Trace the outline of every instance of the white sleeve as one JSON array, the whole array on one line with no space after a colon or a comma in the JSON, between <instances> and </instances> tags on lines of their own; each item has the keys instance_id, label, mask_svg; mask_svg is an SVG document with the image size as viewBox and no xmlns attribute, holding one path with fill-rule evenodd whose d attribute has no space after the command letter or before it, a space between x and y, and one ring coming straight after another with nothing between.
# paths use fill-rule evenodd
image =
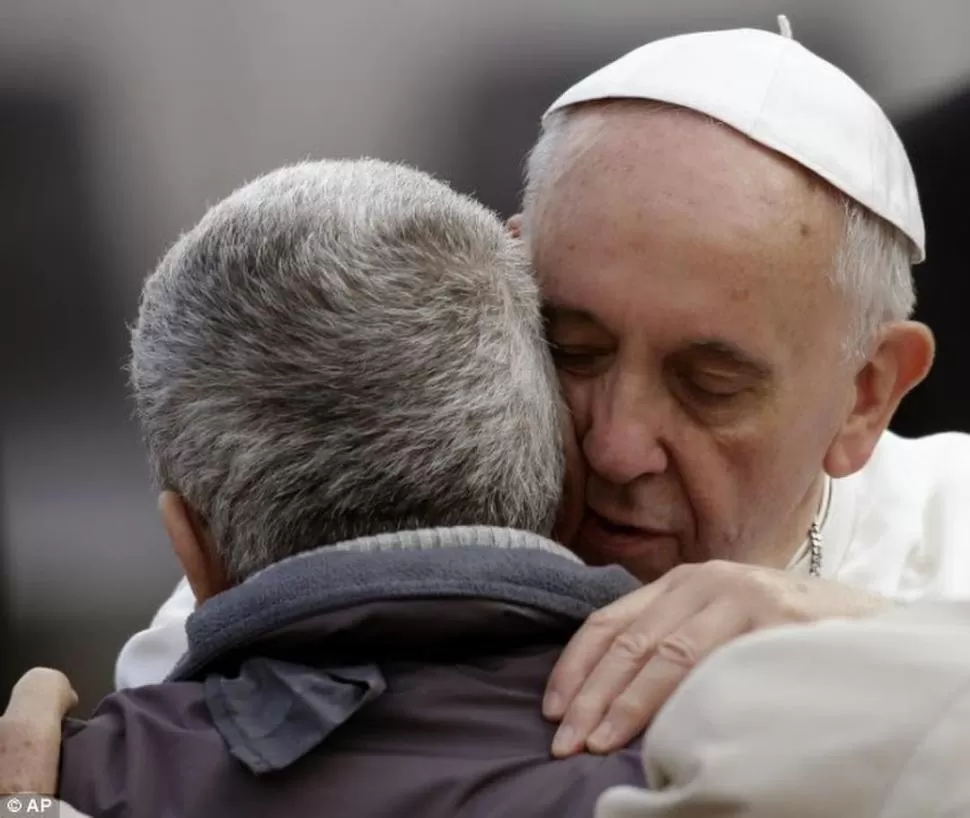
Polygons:
<instances>
[{"instance_id":1,"label":"white sleeve","mask_svg":"<svg viewBox=\"0 0 970 818\"><path fill-rule=\"evenodd\" d=\"M115 669L115 684L117 690L159 683L166 677L187 649L187 639L185 629L186 620L196 608L196 600L187 580L182 578L172 594L155 615L148 629L138 632L128 640L120 652Z\"/></svg>"},{"instance_id":2,"label":"white sleeve","mask_svg":"<svg viewBox=\"0 0 970 818\"><path fill-rule=\"evenodd\" d=\"M966 775L970 744L970 602L919 605L869 620L826 622L761 631L717 650L690 675L657 716L644 739L645 773L652 791L624 787L606 791L599 801L596 818L691 818L715 814L729 818L822 818L879 814L885 818L970 815L970 778Z\"/></svg>"}]
</instances>

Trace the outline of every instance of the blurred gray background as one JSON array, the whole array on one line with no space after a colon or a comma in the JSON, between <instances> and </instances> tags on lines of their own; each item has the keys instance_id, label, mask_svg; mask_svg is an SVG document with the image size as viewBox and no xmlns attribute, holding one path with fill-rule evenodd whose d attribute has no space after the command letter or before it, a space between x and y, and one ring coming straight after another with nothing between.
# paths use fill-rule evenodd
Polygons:
<instances>
[{"instance_id":1,"label":"blurred gray background","mask_svg":"<svg viewBox=\"0 0 970 818\"><path fill-rule=\"evenodd\" d=\"M588 70L649 39L690 30L743 25L774 29L777 12L789 14L796 38L850 72L901 123L958 96L970 79L970 4L964 0L654 0L359 0L339 3L322 0L0 0L0 459L0 685L38 662L67 670L81 694L84 713L110 688L113 659L125 636L146 623L178 577L161 531L125 393L126 324L134 317L141 281L165 248L212 203L259 173L299 158L372 156L409 162L440 175L508 215L516 204L521 163L545 105ZM920 133L942 142L921 148L926 156L963 156L945 119ZM906 419L909 429L921 431L953 420L927 417ZM955 177L946 167L936 174L944 188Z\"/></svg>"}]
</instances>

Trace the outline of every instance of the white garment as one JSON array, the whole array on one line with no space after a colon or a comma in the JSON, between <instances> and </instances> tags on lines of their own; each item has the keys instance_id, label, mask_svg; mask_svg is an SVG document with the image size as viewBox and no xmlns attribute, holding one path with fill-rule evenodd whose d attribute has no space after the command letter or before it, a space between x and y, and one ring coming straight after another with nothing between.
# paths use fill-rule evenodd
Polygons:
<instances>
[{"instance_id":1,"label":"white garment","mask_svg":"<svg viewBox=\"0 0 970 818\"><path fill-rule=\"evenodd\" d=\"M949 433L908 440L886 432L868 464L857 474L832 482L828 506L821 525L823 545L822 576L906 602L922 598L970 598L970 434ZM148 629L133 636L123 648L116 667L116 684L119 689L162 681L187 647L184 623L195 607L194 597L184 578L156 615ZM808 555L800 554L792 565L795 571L805 567Z\"/></svg>"},{"instance_id":2,"label":"white garment","mask_svg":"<svg viewBox=\"0 0 970 818\"><path fill-rule=\"evenodd\" d=\"M597 804L596 818L863 818L966 818L970 813L970 729L970 602L921 603L883 616L854 621L836 620L764 631L735 640L701 663L661 710L643 741L645 771L650 790L619 786L606 791Z\"/></svg>"},{"instance_id":3,"label":"white garment","mask_svg":"<svg viewBox=\"0 0 970 818\"><path fill-rule=\"evenodd\" d=\"M185 630L185 622L196 607L196 600L187 580L183 577L168 600L163 604L152 620L148 629L138 632L127 641L120 652L115 669L115 682L117 690L159 683L168 675L187 648L187 636Z\"/></svg>"}]
</instances>

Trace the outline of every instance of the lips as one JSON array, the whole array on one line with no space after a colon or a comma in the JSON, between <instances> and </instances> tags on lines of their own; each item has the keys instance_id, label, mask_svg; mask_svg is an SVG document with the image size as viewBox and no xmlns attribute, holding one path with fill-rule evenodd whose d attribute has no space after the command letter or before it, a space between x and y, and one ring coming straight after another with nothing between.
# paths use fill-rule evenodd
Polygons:
<instances>
[{"instance_id":1,"label":"lips","mask_svg":"<svg viewBox=\"0 0 970 818\"><path fill-rule=\"evenodd\" d=\"M605 530L621 534L627 534L645 537L669 536L671 532L665 530L633 523L628 523L600 513L591 508L588 508L589 517Z\"/></svg>"},{"instance_id":2,"label":"lips","mask_svg":"<svg viewBox=\"0 0 970 818\"><path fill-rule=\"evenodd\" d=\"M584 551L590 551L602 558L612 561L658 546L663 541L669 541L673 534L667 531L619 522L602 515L588 507L581 538L584 545Z\"/></svg>"}]
</instances>

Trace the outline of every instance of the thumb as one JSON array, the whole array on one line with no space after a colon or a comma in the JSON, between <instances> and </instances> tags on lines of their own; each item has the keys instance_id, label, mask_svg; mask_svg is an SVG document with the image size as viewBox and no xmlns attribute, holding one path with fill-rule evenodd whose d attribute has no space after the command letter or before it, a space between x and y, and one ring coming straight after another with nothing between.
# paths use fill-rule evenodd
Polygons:
<instances>
[{"instance_id":1,"label":"thumb","mask_svg":"<svg viewBox=\"0 0 970 818\"><path fill-rule=\"evenodd\" d=\"M44 668L35 668L24 675L13 688L8 706L0 720L0 793L25 793L49 795L56 791L61 737L61 723L67 712L77 704L77 696L66 677L60 672Z\"/></svg>"}]
</instances>

